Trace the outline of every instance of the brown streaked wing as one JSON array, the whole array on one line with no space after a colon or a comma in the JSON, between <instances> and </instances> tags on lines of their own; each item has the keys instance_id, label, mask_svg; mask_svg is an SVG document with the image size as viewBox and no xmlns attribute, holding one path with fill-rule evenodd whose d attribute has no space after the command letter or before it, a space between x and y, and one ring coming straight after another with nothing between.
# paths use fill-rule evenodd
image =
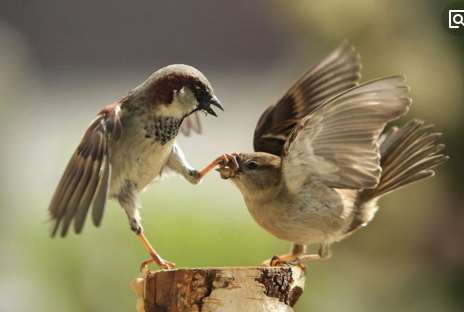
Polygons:
<instances>
[{"instance_id":1,"label":"brown streaked wing","mask_svg":"<svg viewBox=\"0 0 464 312\"><path fill-rule=\"evenodd\" d=\"M283 160L283 174L288 187L291 191L297 191L307 179L316 179L331 187L343 189L363 189L375 187L379 182L381 171L378 141L381 133L387 123L398 118L407 112L410 104L409 89L404 83L404 77L394 76L368 82L353 88L329 100L316 111L302 120L291 134L284 147Z\"/></svg>"},{"instance_id":2,"label":"brown streaked wing","mask_svg":"<svg viewBox=\"0 0 464 312\"><path fill-rule=\"evenodd\" d=\"M340 93L357 85L360 78L360 71L361 67L359 55L354 48L346 42L344 42L321 62L309 70L300 78L295 83L279 101L278 103L266 109L261 116L257 124L254 135L254 147L255 151L267 152L275 155L280 156L286 140L292 130L300 120L317 109L324 101Z\"/></svg>"},{"instance_id":3,"label":"brown streaked wing","mask_svg":"<svg viewBox=\"0 0 464 312\"><path fill-rule=\"evenodd\" d=\"M91 124L85 133L79 145L70 160L54 194L49 209L50 216L53 223L51 236L55 236L59 232L62 237L67 235L70 226L74 221L74 228L76 233L81 233L90 205L94 204L93 208L94 212L98 216L96 224L100 224L101 218L107 198L110 175L110 166L109 162L110 148L110 140L114 137L118 138L121 134L121 126L119 116L119 107L115 105L103 110Z\"/></svg>"},{"instance_id":4,"label":"brown streaked wing","mask_svg":"<svg viewBox=\"0 0 464 312\"><path fill-rule=\"evenodd\" d=\"M89 146L89 154L82 151L77 152L74 158L77 160L81 160L81 162L76 161L76 164L79 164L77 170L79 178L76 178L74 184L66 190L69 201L63 202L64 208L64 215L61 220L61 235L62 237L66 236L69 227L79 209L85 208L87 207L81 207L80 203L85 195L86 189L90 187L89 181L94 180L100 168L105 153L107 152L103 150L103 135L98 131L93 130L89 134L87 139Z\"/></svg>"},{"instance_id":5,"label":"brown streaked wing","mask_svg":"<svg viewBox=\"0 0 464 312\"><path fill-rule=\"evenodd\" d=\"M80 197L79 205L76 209L76 214L74 218L74 228L76 233L81 233L83 228L88 211L93 199L94 205L97 200L98 196L98 189L99 185L103 183L107 170L106 165L109 161L107 153L103 153L102 158L97 161L93 161L93 164L91 170L88 170L91 174L86 186L85 192ZM107 140L103 139L102 144L102 151L107 151L108 147L107 144L108 144ZM104 207L100 210L104 211ZM105 204L106 202L106 196L105 198Z\"/></svg>"},{"instance_id":6,"label":"brown streaked wing","mask_svg":"<svg viewBox=\"0 0 464 312\"><path fill-rule=\"evenodd\" d=\"M111 167L109 157L106 157L103 172L103 176L99 183L96 195L93 203L92 210L92 219L95 226L100 226L105 208L109 192L110 181L111 175Z\"/></svg>"}]
</instances>

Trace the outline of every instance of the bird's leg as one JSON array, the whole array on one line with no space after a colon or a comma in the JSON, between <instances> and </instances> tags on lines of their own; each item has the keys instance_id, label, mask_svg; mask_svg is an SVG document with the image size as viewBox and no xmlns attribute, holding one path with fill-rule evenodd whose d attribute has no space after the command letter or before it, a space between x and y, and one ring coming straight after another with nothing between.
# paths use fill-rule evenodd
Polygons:
<instances>
[{"instance_id":1,"label":"bird's leg","mask_svg":"<svg viewBox=\"0 0 464 312\"><path fill-rule=\"evenodd\" d=\"M165 260L157 253L148 240L145 236L142 229L139 233L135 233L144 246L145 248L149 253L151 257L150 259L143 261L140 267L141 272L148 264L155 262L153 263L155 263L163 269L171 269L175 268L175 264L166 260Z\"/></svg>"},{"instance_id":2,"label":"bird's leg","mask_svg":"<svg viewBox=\"0 0 464 312\"><path fill-rule=\"evenodd\" d=\"M315 260L327 260L331 257L331 253L329 244L323 244L325 243L321 244L317 254L303 254L299 256L298 255L298 260L302 262L305 262Z\"/></svg>"},{"instance_id":3,"label":"bird's leg","mask_svg":"<svg viewBox=\"0 0 464 312\"><path fill-rule=\"evenodd\" d=\"M306 245L294 244L291 253L279 256L275 256L269 261L270 266L281 266L287 264L293 264L304 265L302 264L309 261L320 260L326 260L331 257L330 246L327 244L321 244L317 254L306 254Z\"/></svg>"},{"instance_id":4,"label":"bird's leg","mask_svg":"<svg viewBox=\"0 0 464 312\"><path fill-rule=\"evenodd\" d=\"M135 233L137 237L142 243L144 247L147 251L150 254L151 258L142 262L140 268L141 272L147 265L151 263L155 263L163 269L171 269L175 268L175 264L164 259L157 253L144 234L144 232L139 220L137 218L133 218L130 220L131 230Z\"/></svg>"},{"instance_id":5,"label":"bird's leg","mask_svg":"<svg viewBox=\"0 0 464 312\"><path fill-rule=\"evenodd\" d=\"M141 219L140 214L138 209L139 205L138 204L137 194L135 184L130 181L126 181L121 188L118 198L120 204L126 212L131 230L135 233L152 258L143 262L140 269L142 269L148 265L148 264L153 262L157 264L163 269L171 269L175 267L175 264L165 260L161 258L159 254L155 250L150 243L144 234L143 228L141 224Z\"/></svg>"},{"instance_id":6,"label":"bird's leg","mask_svg":"<svg viewBox=\"0 0 464 312\"><path fill-rule=\"evenodd\" d=\"M297 263L298 262L298 257L306 253L306 246L301 244L293 244L290 253L282 255L277 256L273 256L269 262L270 267L271 266L279 266L287 264Z\"/></svg>"},{"instance_id":7,"label":"bird's leg","mask_svg":"<svg viewBox=\"0 0 464 312\"><path fill-rule=\"evenodd\" d=\"M170 156L167 163L167 167L176 172L180 174L188 181L193 184L199 183L206 174L207 174L218 165L223 164L227 164L231 162L235 162L238 165L236 158L237 154L235 153L222 155L206 166L206 167L199 171L191 167L187 161L180 147L176 144L174 145Z\"/></svg>"},{"instance_id":8,"label":"bird's leg","mask_svg":"<svg viewBox=\"0 0 464 312\"><path fill-rule=\"evenodd\" d=\"M217 166L219 165L223 165L231 166L235 168L239 168L238 160L237 162L238 153L227 153L218 157L209 164L206 166L201 170L199 172L200 177L204 176Z\"/></svg>"},{"instance_id":9,"label":"bird's leg","mask_svg":"<svg viewBox=\"0 0 464 312\"><path fill-rule=\"evenodd\" d=\"M237 159L238 155L237 153L232 153L228 154L224 154L218 157L202 169L198 171L194 169L189 171L190 177L196 181L192 183L196 184L213 169L217 166L228 166L236 168L240 167L239 166ZM188 179L189 181L192 179Z\"/></svg>"},{"instance_id":10,"label":"bird's leg","mask_svg":"<svg viewBox=\"0 0 464 312\"><path fill-rule=\"evenodd\" d=\"M291 254L297 256L306 253L306 245L298 244L293 244L291 252Z\"/></svg>"}]
</instances>

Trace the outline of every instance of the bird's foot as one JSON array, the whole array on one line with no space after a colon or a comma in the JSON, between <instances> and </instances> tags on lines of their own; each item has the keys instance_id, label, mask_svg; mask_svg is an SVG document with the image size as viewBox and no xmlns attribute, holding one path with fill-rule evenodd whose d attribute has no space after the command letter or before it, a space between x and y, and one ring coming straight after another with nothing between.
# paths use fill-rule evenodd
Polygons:
<instances>
[{"instance_id":1,"label":"bird's foot","mask_svg":"<svg viewBox=\"0 0 464 312\"><path fill-rule=\"evenodd\" d=\"M161 268L165 270L175 268L175 264L166 260L163 259L155 250L145 236L142 230L141 232L137 234L137 236L144 246L146 250L147 250L151 257L150 259L146 260L141 264L140 269L142 271L151 263L155 263Z\"/></svg>"},{"instance_id":2,"label":"bird's foot","mask_svg":"<svg viewBox=\"0 0 464 312\"><path fill-rule=\"evenodd\" d=\"M280 267L281 266L287 266L296 265L305 270L305 262L313 261L318 260L324 260L328 258L322 257L318 254L302 254L298 255L292 254L284 254L286 255L275 256L263 262L263 265L272 266L270 267L276 266Z\"/></svg>"},{"instance_id":3,"label":"bird's foot","mask_svg":"<svg viewBox=\"0 0 464 312\"><path fill-rule=\"evenodd\" d=\"M239 158L239 154L235 152L231 153L228 153L224 154L217 159L218 161L218 165L223 166L228 166L236 169L239 168L239 164L237 159Z\"/></svg>"},{"instance_id":4,"label":"bird's foot","mask_svg":"<svg viewBox=\"0 0 464 312\"><path fill-rule=\"evenodd\" d=\"M287 266L297 265L304 269L305 267L302 261L301 262L297 255L287 254L283 255L279 255L281 256L274 255L271 259L264 260L263 265L274 267L278 267Z\"/></svg>"},{"instance_id":5,"label":"bird's foot","mask_svg":"<svg viewBox=\"0 0 464 312\"><path fill-rule=\"evenodd\" d=\"M240 166L238 162L239 154L237 153L233 153L229 154L225 154L224 153L223 158L219 164L219 168L215 170L219 172L222 179L227 179L235 177L240 169Z\"/></svg>"},{"instance_id":6,"label":"bird's foot","mask_svg":"<svg viewBox=\"0 0 464 312\"><path fill-rule=\"evenodd\" d=\"M238 153L227 153L218 157L209 164L206 167L199 171L200 178L202 178L203 177L218 165L222 167L227 166L235 166L237 169L239 166L237 159L238 157Z\"/></svg>"},{"instance_id":7,"label":"bird's foot","mask_svg":"<svg viewBox=\"0 0 464 312\"><path fill-rule=\"evenodd\" d=\"M156 263L160 268L164 270L168 270L175 269L176 267L175 263L166 260L160 257L159 255L155 254L151 254L151 258L144 261L142 263L140 266L140 271L142 272L147 268L150 263Z\"/></svg>"}]
</instances>

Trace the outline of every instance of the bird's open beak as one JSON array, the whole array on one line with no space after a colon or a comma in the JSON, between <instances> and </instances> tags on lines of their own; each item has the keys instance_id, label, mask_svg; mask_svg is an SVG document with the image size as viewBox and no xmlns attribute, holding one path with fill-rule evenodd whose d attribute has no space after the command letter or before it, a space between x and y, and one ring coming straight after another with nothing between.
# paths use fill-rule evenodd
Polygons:
<instances>
[{"instance_id":1,"label":"bird's open beak","mask_svg":"<svg viewBox=\"0 0 464 312\"><path fill-rule=\"evenodd\" d=\"M213 110L211 106L214 106L218 108L223 111L225 111L224 110L220 102L216 96L213 96L212 98L199 105L199 109L205 111L205 112L214 116L217 117L217 115L215 111Z\"/></svg>"}]
</instances>

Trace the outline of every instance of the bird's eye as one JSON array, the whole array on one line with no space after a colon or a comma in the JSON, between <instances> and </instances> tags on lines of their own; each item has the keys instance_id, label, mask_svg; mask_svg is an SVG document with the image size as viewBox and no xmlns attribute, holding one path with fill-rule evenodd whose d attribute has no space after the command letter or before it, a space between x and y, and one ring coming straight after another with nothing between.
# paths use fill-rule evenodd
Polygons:
<instances>
[{"instance_id":1,"label":"bird's eye","mask_svg":"<svg viewBox=\"0 0 464 312\"><path fill-rule=\"evenodd\" d=\"M250 170L253 170L257 168L258 166L257 162L253 161L250 161L246 163L246 168Z\"/></svg>"}]
</instances>

